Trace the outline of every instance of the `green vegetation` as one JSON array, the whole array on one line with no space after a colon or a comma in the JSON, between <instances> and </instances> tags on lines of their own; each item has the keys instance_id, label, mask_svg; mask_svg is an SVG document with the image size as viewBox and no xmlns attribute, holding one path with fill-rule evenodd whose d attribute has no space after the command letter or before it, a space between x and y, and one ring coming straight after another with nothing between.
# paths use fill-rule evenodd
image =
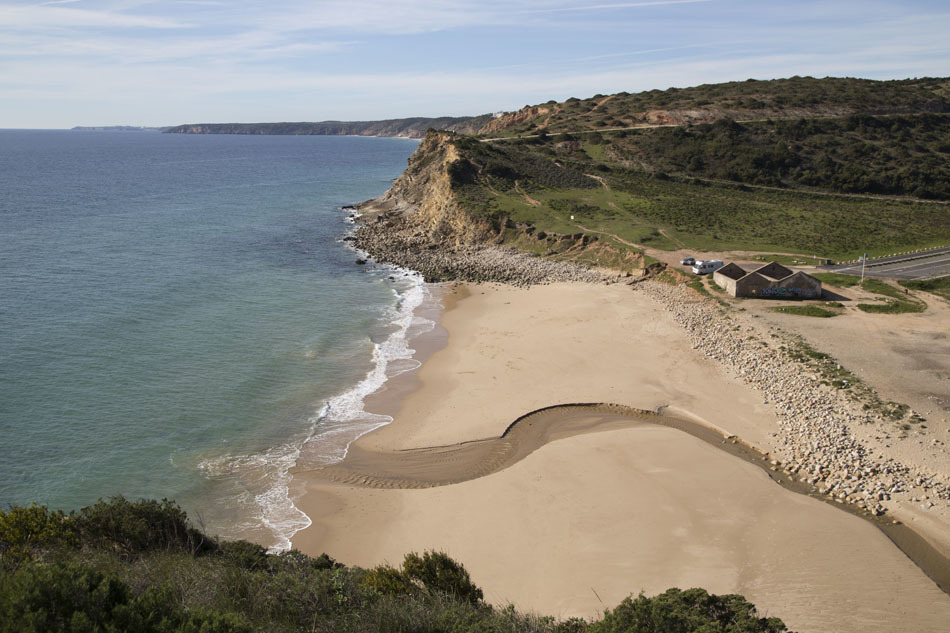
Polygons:
<instances>
[{"instance_id":1,"label":"green vegetation","mask_svg":"<svg viewBox=\"0 0 950 633\"><path fill-rule=\"evenodd\" d=\"M950 301L950 276L926 280L904 280L897 282L902 286L909 289L930 292Z\"/></svg>"},{"instance_id":2,"label":"green vegetation","mask_svg":"<svg viewBox=\"0 0 950 633\"><path fill-rule=\"evenodd\" d=\"M686 283L686 286L698 292L705 297L712 298L712 296L701 279Z\"/></svg>"},{"instance_id":3,"label":"green vegetation","mask_svg":"<svg viewBox=\"0 0 950 633\"><path fill-rule=\"evenodd\" d=\"M870 313L890 314L913 313L923 312L926 308L925 304L890 300L886 300L883 304L857 304L857 308L865 312Z\"/></svg>"},{"instance_id":4,"label":"green vegetation","mask_svg":"<svg viewBox=\"0 0 950 633\"><path fill-rule=\"evenodd\" d=\"M818 372L822 376L821 384L833 386L839 389L847 389L856 388L867 394L871 393L857 376L843 367L829 355L819 351L800 338L786 347L780 348L794 361L799 362Z\"/></svg>"},{"instance_id":5,"label":"green vegetation","mask_svg":"<svg viewBox=\"0 0 950 633\"><path fill-rule=\"evenodd\" d=\"M814 305L802 305L798 306L784 306L771 308L772 311L782 313L813 317L826 318L837 316L841 313Z\"/></svg>"},{"instance_id":6,"label":"green vegetation","mask_svg":"<svg viewBox=\"0 0 950 633\"><path fill-rule=\"evenodd\" d=\"M894 314L923 312L926 308L926 304L918 299L910 297L906 291L902 292L897 288L880 280L871 278L861 283L861 287L865 290L887 297L882 304L857 304L858 309L868 313Z\"/></svg>"},{"instance_id":7,"label":"green vegetation","mask_svg":"<svg viewBox=\"0 0 950 633\"><path fill-rule=\"evenodd\" d=\"M490 144L463 137L454 141L463 157L449 170L455 190L465 208L477 216L490 218L497 223L504 219L532 226L552 239L577 233L615 237L634 251L637 245L662 249L687 248L702 250L748 249L766 252L791 249L806 255L848 260L864 249L876 254L919 247L922 242L950 242L950 211L945 204L864 199L719 184L654 175L635 169L609 165L606 172L584 152L561 153L553 143L522 141Z\"/></svg>"},{"instance_id":8,"label":"green vegetation","mask_svg":"<svg viewBox=\"0 0 950 633\"><path fill-rule=\"evenodd\" d=\"M950 195L950 116L929 114L916 116L888 116L855 115L841 119L800 119L743 123L723 119L711 124L645 130L610 139L603 153L621 164L640 163L650 171L766 186L947 200Z\"/></svg>"},{"instance_id":9,"label":"green vegetation","mask_svg":"<svg viewBox=\"0 0 950 633\"><path fill-rule=\"evenodd\" d=\"M871 389L854 374L845 368L828 354L818 351L800 337L795 337L788 346L780 347L792 361L798 362L819 373L821 377L821 383L840 389L850 390L855 397L864 402L863 410L876 412L892 422L905 431L924 421L916 413L912 413L908 405L891 401L883 401L876 392Z\"/></svg>"},{"instance_id":10,"label":"green vegetation","mask_svg":"<svg viewBox=\"0 0 950 633\"><path fill-rule=\"evenodd\" d=\"M400 569L384 566L369 570L344 566L323 555L314 559L295 551L274 555L246 541L220 542L201 534L174 503L116 498L67 515L41 506L15 507L0 512L0 633L38 632L236 633L297 631L366 633L379 631L432 632L658 633L697 631L712 633L778 633L787 629L778 618L759 618L754 606L739 595L715 596L701 589L673 589L654 597L628 598L598 621L565 620L519 613L512 607L498 609L486 604L464 567L438 551L407 555Z\"/></svg>"},{"instance_id":11,"label":"green vegetation","mask_svg":"<svg viewBox=\"0 0 950 633\"><path fill-rule=\"evenodd\" d=\"M631 94L621 93L608 97L596 95L587 99L571 98L561 103L551 102L540 105L549 111L537 118L499 131L490 132L492 136L515 135L533 132L541 120L547 121L545 129L549 134L595 132L638 125L681 121L676 115L682 112L700 112L706 117L744 119L782 118L789 111L813 113L815 117L860 114L895 114L947 111L948 79L930 78L896 81L876 81L848 78L830 78L792 77L787 79L763 81L753 80L696 86L683 89L654 90ZM659 112L660 116L650 116L650 112Z\"/></svg>"},{"instance_id":12,"label":"green vegetation","mask_svg":"<svg viewBox=\"0 0 950 633\"><path fill-rule=\"evenodd\" d=\"M836 273L811 273L813 277L817 278L824 284L826 284L841 288L847 288L859 285L861 281L860 277L851 275Z\"/></svg>"},{"instance_id":13,"label":"green vegetation","mask_svg":"<svg viewBox=\"0 0 950 633\"><path fill-rule=\"evenodd\" d=\"M824 259L851 259L865 252L876 255L950 242L950 207L938 200L950 201L950 80L929 78L903 81L796 77L782 80L741 82L549 102L520 115L536 117L498 130L505 120L495 121L483 136L498 140L480 143L477 137L458 137L460 160L451 169L453 185L464 207L476 215L530 225L553 240L576 233L615 237L619 248L780 251L801 254L770 257L787 265ZM554 249L538 244L541 255Z\"/></svg>"},{"instance_id":14,"label":"green vegetation","mask_svg":"<svg viewBox=\"0 0 950 633\"><path fill-rule=\"evenodd\" d=\"M777 254L760 254L750 258L764 263L775 262L786 266L807 265L817 265L824 262L815 256L799 255Z\"/></svg>"},{"instance_id":15,"label":"green vegetation","mask_svg":"<svg viewBox=\"0 0 950 633\"><path fill-rule=\"evenodd\" d=\"M862 282L860 284L862 289L877 294L890 297L896 299L904 299L904 293L900 292L898 289L884 281L873 278L867 278Z\"/></svg>"}]
</instances>

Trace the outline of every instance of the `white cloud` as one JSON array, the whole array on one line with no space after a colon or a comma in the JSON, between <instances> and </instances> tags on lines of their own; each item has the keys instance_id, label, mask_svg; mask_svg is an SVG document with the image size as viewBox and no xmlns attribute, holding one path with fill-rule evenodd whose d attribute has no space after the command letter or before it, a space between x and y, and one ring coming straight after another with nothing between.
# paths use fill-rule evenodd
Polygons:
<instances>
[{"instance_id":1,"label":"white cloud","mask_svg":"<svg viewBox=\"0 0 950 633\"><path fill-rule=\"evenodd\" d=\"M630 8L636 8L657 7L673 5L692 4L711 2L715 0L655 0L650 1L627 3L619 3L592 5L582 5L566 7L562 7L540 8L525 10L525 12L545 12L549 13L566 12L579 12L609 10L616 10Z\"/></svg>"},{"instance_id":2,"label":"white cloud","mask_svg":"<svg viewBox=\"0 0 950 633\"><path fill-rule=\"evenodd\" d=\"M0 5L0 127L49 125L31 117L60 111L58 125L71 126L84 107L100 119L89 124L341 118L382 118L417 115L472 114L568 97L743 79L803 75L847 75L881 78L946 74L950 52L950 12L914 12L892 3L878 2L862 13L807 0L797 6L698 2L665 10L671 2L582 2L566 0L419 0L396 3L389 0L279 0L269 5L243 0L222 5L216 0L183 0L175 3L134 0L91 0L82 6ZM617 21L606 9L624 10L625 23ZM501 32L515 37L492 37Z\"/></svg>"},{"instance_id":3,"label":"white cloud","mask_svg":"<svg viewBox=\"0 0 950 633\"><path fill-rule=\"evenodd\" d=\"M134 15L117 12L61 7L49 3L42 5L15 6L11 5L0 5L0 27L9 26L19 29L73 28L80 27L134 28L161 29L172 29L187 28L187 24L160 16Z\"/></svg>"}]
</instances>

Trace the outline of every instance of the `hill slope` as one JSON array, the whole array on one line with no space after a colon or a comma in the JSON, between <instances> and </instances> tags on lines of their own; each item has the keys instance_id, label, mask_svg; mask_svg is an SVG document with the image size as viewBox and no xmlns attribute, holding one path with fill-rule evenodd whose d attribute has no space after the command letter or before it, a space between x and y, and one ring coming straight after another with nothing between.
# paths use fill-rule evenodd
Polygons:
<instances>
[{"instance_id":1,"label":"hill slope","mask_svg":"<svg viewBox=\"0 0 950 633\"><path fill-rule=\"evenodd\" d=\"M532 106L489 122L478 135L440 134L421 144L407 172L388 195L407 202L403 208L427 208L425 225L415 227L420 235L440 221L420 183L441 180L438 198L453 217L432 240L450 244L480 235L543 256L612 266L645 245L663 249L742 250L790 252L840 259L950 243L950 108L946 99L950 79L877 82L864 80L794 78L767 82L746 82L576 100ZM481 231L453 234L444 227L463 224L461 216ZM588 249L609 247L614 252L592 255ZM757 113L762 120L734 120Z\"/></svg>"},{"instance_id":2,"label":"hill slope","mask_svg":"<svg viewBox=\"0 0 950 633\"><path fill-rule=\"evenodd\" d=\"M885 81L845 78L792 77L788 79L762 81L756 80L703 85L682 89L654 90L632 94L598 95L585 99L572 98L560 103L553 101L534 106L527 106L520 111L489 122L481 131L486 134L515 135L534 130L543 130L554 133L647 125L706 123L727 119L739 121L748 120L841 117L857 114L882 115L950 112L950 78Z\"/></svg>"}]
</instances>

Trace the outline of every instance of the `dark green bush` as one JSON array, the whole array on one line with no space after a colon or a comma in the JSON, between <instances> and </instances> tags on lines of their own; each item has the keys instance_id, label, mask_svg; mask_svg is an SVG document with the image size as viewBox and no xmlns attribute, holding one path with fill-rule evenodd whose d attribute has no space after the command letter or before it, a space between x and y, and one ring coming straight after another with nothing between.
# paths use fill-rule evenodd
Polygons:
<instances>
[{"instance_id":1,"label":"dark green bush","mask_svg":"<svg viewBox=\"0 0 950 633\"><path fill-rule=\"evenodd\" d=\"M0 633L83 633L87 632L120 633L128 631L139 633L248 633L252 630L240 614L200 610L186 611L171 590L164 586L147 588L140 596L134 596L127 585L118 577L76 563L60 563L53 565L29 564L10 575L0 576Z\"/></svg>"},{"instance_id":2,"label":"dark green bush","mask_svg":"<svg viewBox=\"0 0 950 633\"><path fill-rule=\"evenodd\" d=\"M414 552L406 555L403 564L403 572L407 577L420 583L428 589L445 593L474 604L479 603L483 598L483 591L473 584L467 571L463 566L452 559L442 552L433 552L425 551L421 557Z\"/></svg>"},{"instance_id":3,"label":"dark green bush","mask_svg":"<svg viewBox=\"0 0 950 633\"><path fill-rule=\"evenodd\" d=\"M188 524L186 513L175 503L166 499L159 501L151 500L129 501L122 497L114 497L107 501L100 501L79 511L73 518L83 545L97 547L111 546L127 556L133 556L147 551L183 548L197 554L217 551L219 545Z\"/></svg>"},{"instance_id":4,"label":"dark green bush","mask_svg":"<svg viewBox=\"0 0 950 633\"><path fill-rule=\"evenodd\" d=\"M14 565L0 566L0 633L120 633L246 633L253 630L280 633L302 631L368 633L380 631L487 633L583 633L589 629L635 633L659 629L635 628L648 613L647 623L694 627L679 630L740 633L781 631L778 620L756 620L753 606L737 596L714 596L681 591L687 598L673 599L668 595L626 601L599 623L575 619L564 621L519 613L512 607L497 609L483 603L483 592L473 584L465 568L442 552L409 553L398 570L385 565L368 571L341 565L326 555L313 559L295 550L274 555L248 542L215 544L190 526L183 511L171 502L130 502L118 497L68 515L41 507L15 508L0 514L0 536L8 554L15 545L29 552ZM200 541L214 544L210 551L194 545ZM754 623L769 622L772 628L753 628Z\"/></svg>"},{"instance_id":5,"label":"dark green bush","mask_svg":"<svg viewBox=\"0 0 950 633\"><path fill-rule=\"evenodd\" d=\"M267 550L259 545L245 541L221 542L221 551L227 561L238 566L243 569L253 571L265 569L268 567L269 558L267 554Z\"/></svg>"},{"instance_id":6,"label":"dark green bush","mask_svg":"<svg viewBox=\"0 0 950 633\"><path fill-rule=\"evenodd\" d=\"M641 594L635 599L628 597L614 609L606 612L603 620L591 626L590 630L594 633L779 633L787 630L783 622L775 618L758 618L754 605L737 595L714 596L701 589L691 589L684 591L674 588L650 599Z\"/></svg>"}]
</instances>

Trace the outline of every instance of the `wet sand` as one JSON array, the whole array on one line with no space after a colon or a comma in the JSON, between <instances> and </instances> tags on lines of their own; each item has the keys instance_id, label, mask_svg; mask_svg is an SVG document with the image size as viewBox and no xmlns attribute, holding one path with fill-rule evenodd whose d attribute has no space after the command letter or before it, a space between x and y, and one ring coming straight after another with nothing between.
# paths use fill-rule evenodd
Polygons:
<instances>
[{"instance_id":1,"label":"wet sand","mask_svg":"<svg viewBox=\"0 0 950 633\"><path fill-rule=\"evenodd\" d=\"M308 491L298 503L315 524L294 537L294 545L313 555L324 551L346 563L370 566L386 561L396 564L408 550L442 549L465 564L490 601L557 616L593 616L630 594L699 585L717 593L743 593L765 613L782 617L791 628L802 631L939 631L950 618L950 599L874 526L825 503L782 489L761 469L685 433L601 411L532 430L533 434L498 439L513 421L530 411L569 402L612 402L645 410L675 404L673 413L768 449L776 418L749 388L694 351L662 309L622 286L562 285L528 289L474 287L443 318L449 345L433 354L414 377L421 387L404 396L391 425L360 439L346 461L329 472L296 473L295 483Z\"/></svg>"}]
</instances>

